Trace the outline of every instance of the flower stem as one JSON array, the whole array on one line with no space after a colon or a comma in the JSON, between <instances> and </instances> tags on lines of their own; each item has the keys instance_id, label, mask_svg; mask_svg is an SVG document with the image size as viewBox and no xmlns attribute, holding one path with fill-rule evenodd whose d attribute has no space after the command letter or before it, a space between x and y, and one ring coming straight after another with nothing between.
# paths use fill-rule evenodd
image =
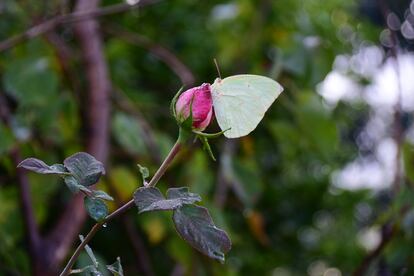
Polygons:
<instances>
[{"instance_id":1,"label":"flower stem","mask_svg":"<svg viewBox=\"0 0 414 276\"><path fill-rule=\"evenodd\" d=\"M126 203L107 216L106 215L105 219L95 224L88 233L83 241L78 246L61 273L60 276L65 276L69 275L74 264L79 255L84 248L102 226L109 221L134 206L134 200L132 199ZM164 161L154 175L148 185L148 187L153 187L157 184L160 179L164 174L171 163L180 150L182 146L182 139L179 138L172 148L167 156Z\"/></svg>"}]
</instances>

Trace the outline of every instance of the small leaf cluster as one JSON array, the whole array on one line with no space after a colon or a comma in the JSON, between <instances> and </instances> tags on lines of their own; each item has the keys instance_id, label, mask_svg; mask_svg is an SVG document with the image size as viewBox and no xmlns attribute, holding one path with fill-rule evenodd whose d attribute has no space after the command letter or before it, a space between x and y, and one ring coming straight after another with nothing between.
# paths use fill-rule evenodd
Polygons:
<instances>
[{"instance_id":1,"label":"small leaf cluster","mask_svg":"<svg viewBox=\"0 0 414 276\"><path fill-rule=\"evenodd\" d=\"M53 174L58 175L63 178L64 182L70 191L75 194L81 192L85 195L84 204L89 215L96 221L100 221L106 217L109 211L104 200L111 201L114 199L103 191L90 189L89 187L97 183L101 176L105 174L105 170L103 164L88 153L82 152L78 152L65 159L62 164L47 165L44 161L34 158L28 158L22 161L18 166L37 173L44 174Z\"/></svg>"},{"instance_id":2,"label":"small leaf cluster","mask_svg":"<svg viewBox=\"0 0 414 276\"><path fill-rule=\"evenodd\" d=\"M174 212L172 218L176 229L179 235L194 248L211 258L224 262L226 253L231 249L231 242L226 232L216 227L207 209L193 203L201 201L201 197L194 193L190 193L187 187L173 188L167 189L166 198L162 195L160 190L154 187L141 187L134 193L134 201L140 213L151 211L163 211L170 210Z\"/></svg>"},{"instance_id":3,"label":"small leaf cluster","mask_svg":"<svg viewBox=\"0 0 414 276\"><path fill-rule=\"evenodd\" d=\"M172 218L176 229L179 235L193 247L211 258L224 262L225 255L231 248L231 242L226 232L216 227L207 209L194 204L201 201L201 197L197 194L189 192L188 187L172 188L168 189L165 198L158 188L148 186L147 178L149 177L149 173L148 168L138 165L144 186L137 189L134 194L134 202L138 209L139 213L151 211L173 211ZM21 162L18 166L41 174L55 174L61 176L71 192L76 193L81 192L85 195L84 204L89 215L96 221L102 221L108 214L108 209L104 200L114 200L110 196L103 191L89 189L88 187L98 182L99 179L105 172L103 164L87 153L79 152L65 159L63 164L55 164L50 166L41 160L34 158L28 158ZM86 245L85 249L92 260L93 264L84 268L72 271L72 273L78 273L87 272L93 275L100 275L97 262L90 247ZM112 265L106 267L115 275L122 275L122 268L119 260ZM82 235L79 239L83 240Z\"/></svg>"},{"instance_id":4,"label":"small leaf cluster","mask_svg":"<svg viewBox=\"0 0 414 276\"><path fill-rule=\"evenodd\" d=\"M85 250L92 262L92 264L80 269L75 269L71 270L70 274L80 274L80 273L93 276L99 276L104 275L102 270L104 270L103 268L99 266L99 263L93 252L92 248L88 245L85 245ZM110 265L106 265L105 267L112 275L117 276L123 276L123 269L121 263L120 257L117 257L116 261L112 264ZM82 243L84 240L84 238L81 234L79 237Z\"/></svg>"}]
</instances>

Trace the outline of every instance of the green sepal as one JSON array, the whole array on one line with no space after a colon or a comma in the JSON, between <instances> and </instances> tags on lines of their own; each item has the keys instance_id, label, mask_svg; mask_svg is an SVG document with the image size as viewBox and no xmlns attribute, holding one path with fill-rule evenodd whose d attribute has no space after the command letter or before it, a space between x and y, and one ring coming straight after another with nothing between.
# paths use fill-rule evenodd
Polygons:
<instances>
[{"instance_id":1,"label":"green sepal","mask_svg":"<svg viewBox=\"0 0 414 276\"><path fill-rule=\"evenodd\" d=\"M193 138L193 133L192 131L182 127L183 126L179 126L179 131L178 142L182 145L186 145L188 141L189 141L192 136Z\"/></svg>"},{"instance_id":2,"label":"green sepal","mask_svg":"<svg viewBox=\"0 0 414 276\"><path fill-rule=\"evenodd\" d=\"M198 135L197 138L199 138L203 145L203 149L207 152L214 162L215 160L216 162L216 159L209 144L208 139L208 138L204 136Z\"/></svg>"},{"instance_id":3,"label":"green sepal","mask_svg":"<svg viewBox=\"0 0 414 276\"><path fill-rule=\"evenodd\" d=\"M201 141L203 145L203 149L207 152L214 162L216 159L209 144L208 139L216 138L220 136L225 132L229 130L231 128L215 133L205 133L200 131L194 130L191 131L195 134L196 134L196 137Z\"/></svg>"},{"instance_id":4,"label":"green sepal","mask_svg":"<svg viewBox=\"0 0 414 276\"><path fill-rule=\"evenodd\" d=\"M178 123L178 120L176 114L176 108L175 110L176 103L178 99L178 98L181 94L181 93L184 88L184 86L181 86L181 87L175 95L172 100L170 106L170 111L172 115L176 120Z\"/></svg>"},{"instance_id":5,"label":"green sepal","mask_svg":"<svg viewBox=\"0 0 414 276\"><path fill-rule=\"evenodd\" d=\"M205 133L200 131L194 130L191 131L196 134L198 136L204 137L208 139L216 138L220 136L227 131L231 129L232 128L228 128L228 129L215 133Z\"/></svg>"}]
</instances>

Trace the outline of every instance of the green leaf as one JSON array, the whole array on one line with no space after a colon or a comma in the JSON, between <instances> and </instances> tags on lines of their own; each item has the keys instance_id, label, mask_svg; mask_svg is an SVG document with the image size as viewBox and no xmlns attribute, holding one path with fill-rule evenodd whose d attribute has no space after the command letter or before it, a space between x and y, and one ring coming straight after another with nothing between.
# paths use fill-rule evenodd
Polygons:
<instances>
[{"instance_id":1,"label":"green leaf","mask_svg":"<svg viewBox=\"0 0 414 276\"><path fill-rule=\"evenodd\" d=\"M66 185L72 193L76 194L77 193L80 191L80 187L83 187L78 182L73 176L64 176L64 181Z\"/></svg>"},{"instance_id":2,"label":"green leaf","mask_svg":"<svg viewBox=\"0 0 414 276\"><path fill-rule=\"evenodd\" d=\"M167 194L167 199L165 199L161 192L157 188L153 187L142 187L137 189L134 195L134 201L140 213L149 211L168 210L173 210L179 208L185 204L191 204L195 202L201 201L201 197L198 195L193 193L189 193L187 187L177 188L172 188L168 189Z\"/></svg>"},{"instance_id":3,"label":"green leaf","mask_svg":"<svg viewBox=\"0 0 414 276\"><path fill-rule=\"evenodd\" d=\"M92 191L92 197L105 200L109 201L113 201L114 199L109 195L105 192L101 190L95 190L97 191Z\"/></svg>"},{"instance_id":4,"label":"green leaf","mask_svg":"<svg viewBox=\"0 0 414 276\"><path fill-rule=\"evenodd\" d=\"M19 101L23 106L32 105L41 106L50 105L50 99L56 95L58 91L59 81L59 77L53 69L48 58L23 58L14 60L5 67L5 71L3 77L4 84L6 88L7 93Z\"/></svg>"},{"instance_id":5,"label":"green leaf","mask_svg":"<svg viewBox=\"0 0 414 276\"><path fill-rule=\"evenodd\" d=\"M96 192L89 189L85 186L79 184L78 180L72 176L65 176L64 179L66 185L70 190L71 192L75 194L81 191L88 196L94 196L94 192L95 194ZM97 198L99 198L98 196Z\"/></svg>"},{"instance_id":6,"label":"green leaf","mask_svg":"<svg viewBox=\"0 0 414 276\"><path fill-rule=\"evenodd\" d=\"M41 160L34 158L27 158L18 164L17 168L18 167L24 168L31 171L42 174L51 174L66 175L70 175L70 174L65 168L62 164L55 164L50 166Z\"/></svg>"},{"instance_id":7,"label":"green leaf","mask_svg":"<svg viewBox=\"0 0 414 276\"><path fill-rule=\"evenodd\" d=\"M69 170L76 179L80 185L89 186L95 184L99 179L102 174L105 174L105 170L102 163L89 154L84 152L79 152L65 159L64 162L65 167Z\"/></svg>"},{"instance_id":8,"label":"green leaf","mask_svg":"<svg viewBox=\"0 0 414 276\"><path fill-rule=\"evenodd\" d=\"M108 209L104 201L103 200L91 197L85 197L84 201L85 207L88 213L94 220L99 221L103 220L108 214Z\"/></svg>"},{"instance_id":9,"label":"green leaf","mask_svg":"<svg viewBox=\"0 0 414 276\"><path fill-rule=\"evenodd\" d=\"M190 193L188 189L188 187L181 187L177 188L171 188L167 190L167 198L170 200L179 200L184 204L191 204L195 202L201 201L201 197L198 195L194 193Z\"/></svg>"},{"instance_id":10,"label":"green leaf","mask_svg":"<svg viewBox=\"0 0 414 276\"><path fill-rule=\"evenodd\" d=\"M87 196L89 196L93 195L94 192L86 187L81 185L79 185L79 190L84 192Z\"/></svg>"},{"instance_id":11,"label":"green leaf","mask_svg":"<svg viewBox=\"0 0 414 276\"><path fill-rule=\"evenodd\" d=\"M93 262L93 266L96 268L100 267L99 266L99 264L90 246L88 245L86 245L85 248L85 250L92 261ZM84 239L83 235L79 235L79 237L82 243L84 240Z\"/></svg>"},{"instance_id":12,"label":"green leaf","mask_svg":"<svg viewBox=\"0 0 414 276\"><path fill-rule=\"evenodd\" d=\"M149 171L147 167L142 166L139 164L136 165L139 167L139 170L142 176L143 185L146 186L147 182L146 180L149 176Z\"/></svg>"},{"instance_id":13,"label":"green leaf","mask_svg":"<svg viewBox=\"0 0 414 276\"><path fill-rule=\"evenodd\" d=\"M185 240L193 247L211 258L224 262L226 253L231 249L231 242L226 232L220 229L215 226L209 213L206 208L194 205L185 205L175 210L173 216L173 220L177 231L181 237Z\"/></svg>"},{"instance_id":14,"label":"green leaf","mask_svg":"<svg viewBox=\"0 0 414 276\"><path fill-rule=\"evenodd\" d=\"M72 269L69 274L73 274L88 273L93 273L94 269L95 271L96 269L93 265L89 265L89 266L84 267L80 269ZM85 274L88 275L90 274Z\"/></svg>"},{"instance_id":15,"label":"green leaf","mask_svg":"<svg viewBox=\"0 0 414 276\"><path fill-rule=\"evenodd\" d=\"M120 257L117 257L117 259L115 263L106 266L107 268L113 275L118 276L123 276L123 269L121 263Z\"/></svg>"},{"instance_id":16,"label":"green leaf","mask_svg":"<svg viewBox=\"0 0 414 276\"><path fill-rule=\"evenodd\" d=\"M92 276L101 276L105 274L103 274L95 267L96 266L90 265L80 269L72 269L69 274L78 274L82 273L83 275Z\"/></svg>"},{"instance_id":17,"label":"green leaf","mask_svg":"<svg viewBox=\"0 0 414 276\"><path fill-rule=\"evenodd\" d=\"M145 134L143 129L137 119L130 115L126 114L122 112L116 112L113 117L111 124L112 130L113 135L117 143L124 149L129 152L136 154L142 155L147 154L147 146L142 138Z\"/></svg>"}]
</instances>

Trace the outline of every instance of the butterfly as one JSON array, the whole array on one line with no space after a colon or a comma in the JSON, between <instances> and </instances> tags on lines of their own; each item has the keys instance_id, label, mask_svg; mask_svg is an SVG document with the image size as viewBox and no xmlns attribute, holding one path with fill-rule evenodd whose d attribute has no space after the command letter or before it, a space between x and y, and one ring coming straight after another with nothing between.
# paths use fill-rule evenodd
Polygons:
<instances>
[{"instance_id":1,"label":"butterfly","mask_svg":"<svg viewBox=\"0 0 414 276\"><path fill-rule=\"evenodd\" d=\"M283 90L283 87L277 82L267 77L257 75L244 74L227 77L223 79L217 78L211 87L211 90L215 115L219 125L227 138L236 138L245 136L254 130L263 118L265 113Z\"/></svg>"}]
</instances>

